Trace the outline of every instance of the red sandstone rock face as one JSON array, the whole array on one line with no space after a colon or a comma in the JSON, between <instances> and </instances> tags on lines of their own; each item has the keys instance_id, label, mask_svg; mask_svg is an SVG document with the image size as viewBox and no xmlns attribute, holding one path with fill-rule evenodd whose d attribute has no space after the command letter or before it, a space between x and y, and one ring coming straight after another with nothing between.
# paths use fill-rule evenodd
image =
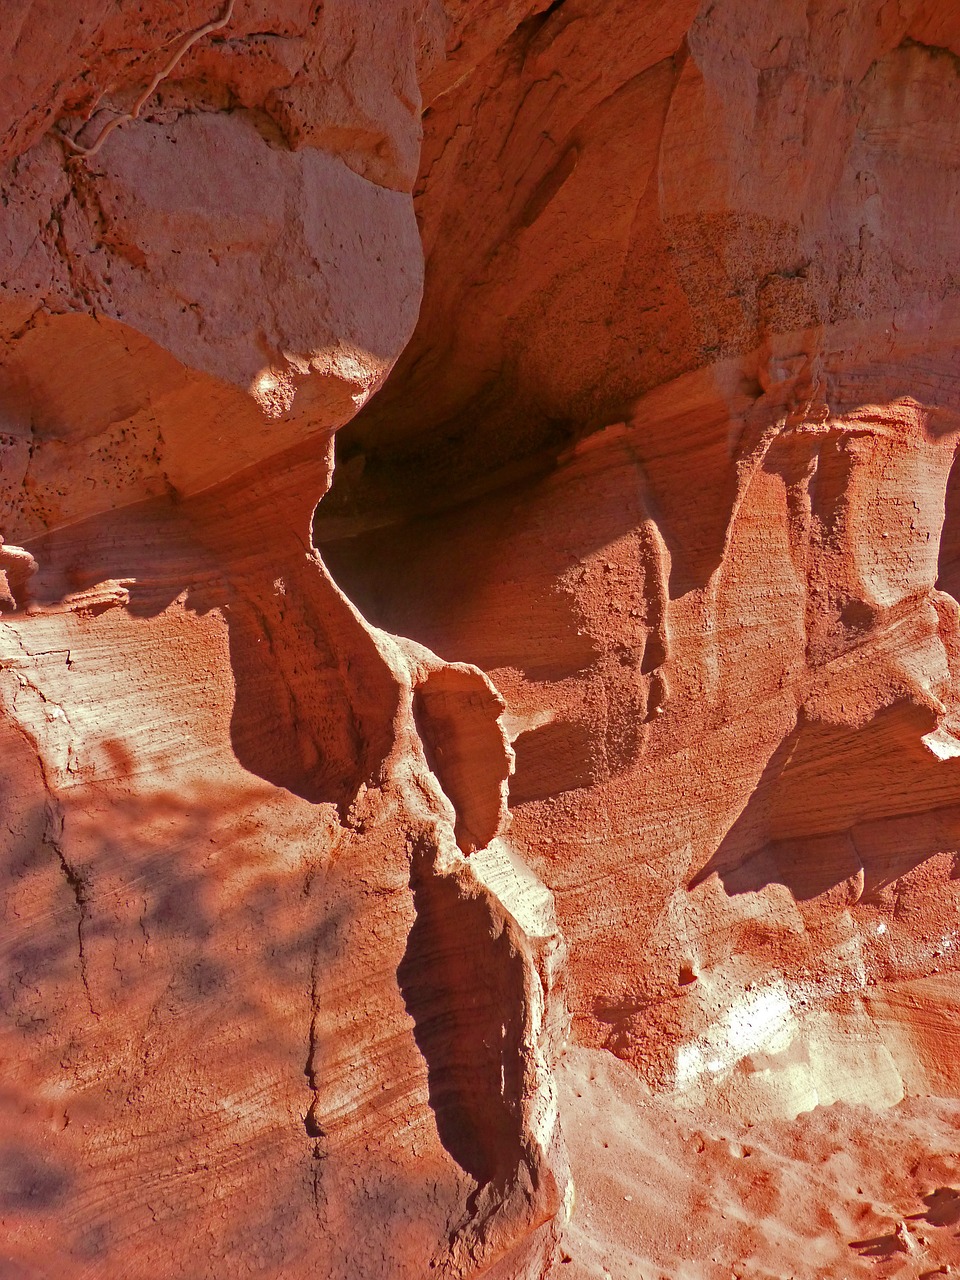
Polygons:
<instances>
[{"instance_id":1,"label":"red sandstone rock face","mask_svg":"<svg viewBox=\"0 0 960 1280\"><path fill-rule=\"evenodd\" d=\"M12 1276L87 1275L536 1276L806 1274L818 1232L817 1274L927 1273L957 1260L929 1234L953 1203L944 1135L956 1094L956 869L960 817L955 383L960 22L944 3L811 4L417 3L50 5L23 0L4 32L0 412L0 780L5 804L0 1201L4 1265ZM712 1226L709 1241L662 1226L662 1187L636 1173L678 1118L705 1161L669 1182L672 1205L702 1215L704 1184L751 1229ZM140 113L93 147L194 30L228 19L191 45ZM804 1182L804 1162L850 1145L843 1170ZM769 1143L743 1176L743 1126L763 1122ZM582 1205L558 1248L574 1199L563 1141L564 1113ZM871 1205L822 1215L860 1179ZM556 1083L570 1006L578 1049ZM870 1166L902 1156L910 1174L878 1180ZM777 1226L805 1193L816 1211ZM887 1108L887 1140L861 1107Z\"/></svg>"},{"instance_id":2,"label":"red sandstone rock face","mask_svg":"<svg viewBox=\"0 0 960 1280\"><path fill-rule=\"evenodd\" d=\"M549 895L502 841L512 753L500 722L504 702L482 673L370 628L331 582L310 544L310 514L330 481L330 438L376 388L410 336L418 306L423 262L410 194L419 146L418 54L444 33L436 15L399 5L239 6L223 31L189 49L143 114L98 141L113 112L129 108L171 47L210 13L160 4L139 10L23 8L10 50L9 164L4 174L2 651L5 1101L0 1146L5 1275L229 1275L248 1269L279 1276L541 1274L550 1258L567 1181L551 1068L567 1026L556 990L562 953Z\"/></svg>"},{"instance_id":3,"label":"red sandstone rock face","mask_svg":"<svg viewBox=\"0 0 960 1280\"><path fill-rule=\"evenodd\" d=\"M494 56L497 69L429 112L420 202L429 261L421 326L386 389L341 441L342 478L317 516L328 562L372 617L481 664L508 699L516 757L513 837L559 896L580 1037L627 1057L655 1087L714 1092L789 1109L834 1096L892 1096L903 1088L898 1067L881 1086L876 1063L851 1066L770 1060L769 1048L816 1041L820 990L850 1007L830 1025L889 1054L862 1001L869 985L949 967L957 608L947 592L954 534L943 513L957 435L953 383L955 240L942 221L956 199L957 81L947 14L872 5L852 17L831 4L767 14L730 4L629 24L571 0L519 28ZM441 467L492 457L502 484L474 472L468 510L434 497L432 515L410 522L410 497L391 472L421 450L431 431L443 436ZM389 503L401 530L377 531ZM412 493L430 502L430 475ZM424 411L426 383L441 386ZM472 200L454 187L476 181Z\"/></svg>"}]
</instances>

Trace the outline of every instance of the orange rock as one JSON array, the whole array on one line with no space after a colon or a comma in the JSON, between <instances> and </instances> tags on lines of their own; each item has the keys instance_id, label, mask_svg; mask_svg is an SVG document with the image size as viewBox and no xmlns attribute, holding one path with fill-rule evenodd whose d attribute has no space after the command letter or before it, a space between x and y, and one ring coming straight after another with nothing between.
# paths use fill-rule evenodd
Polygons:
<instances>
[{"instance_id":1,"label":"orange rock","mask_svg":"<svg viewBox=\"0 0 960 1280\"><path fill-rule=\"evenodd\" d=\"M368 1277L727 1276L889 1274L906 1259L931 1276L960 1262L944 1235L956 1172L945 1136L956 1113L957 848L960 837L960 488L955 475L960 27L948 4L814 3L408 0L114 6L17 0L1 37L0 714L4 901L0 1171L3 1263L12 1274ZM577 1214L564 1141L583 1189Z\"/></svg>"}]
</instances>

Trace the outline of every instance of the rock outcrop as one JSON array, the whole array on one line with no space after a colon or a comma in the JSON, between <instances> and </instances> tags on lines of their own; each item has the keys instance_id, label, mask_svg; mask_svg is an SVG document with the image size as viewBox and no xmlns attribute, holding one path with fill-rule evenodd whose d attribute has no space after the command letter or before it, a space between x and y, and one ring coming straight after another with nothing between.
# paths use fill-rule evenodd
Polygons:
<instances>
[{"instance_id":1,"label":"rock outcrop","mask_svg":"<svg viewBox=\"0 0 960 1280\"><path fill-rule=\"evenodd\" d=\"M658 5L642 21L624 7L566 2L526 19L463 86L428 109L418 205L427 252L426 291L418 329L385 389L337 442L343 464L315 526L328 565L368 616L487 669L510 705L517 764L511 787L514 840L557 895L560 923L571 945L570 980L578 1038L629 1060L654 1088L787 1114L835 1098L890 1100L929 1084L953 1089L953 1070L923 1024L890 1038L876 1010L892 990L936 971L949 991L955 902L953 815L958 801L957 605L953 597L956 293L960 246L948 221L958 196L959 27L945 5L821 4L764 10L750 4Z\"/></svg>"},{"instance_id":2,"label":"rock outcrop","mask_svg":"<svg viewBox=\"0 0 960 1280\"><path fill-rule=\"evenodd\" d=\"M960 795L960 482L954 469L960 248L960 20L947 3L558 0L127 2L18 0L0 39L0 462L0 784L4 799L0 1256L12 1276L372 1277L606 1275L760 1276L768 1264L802 1274L818 1229L817 1275L870 1274L871 1258L953 1266L918 1235L952 1211L944 1135L955 1112ZM711 1208L696 1173L664 1183L697 1214L736 1202L755 1225L712 1244L650 1224L666 1191L643 1184L649 1218L609 1229L593 1210L666 1139L676 1118L718 1174ZM797 1221L774 1265L760 1225L803 1187L803 1164L848 1141L850 1179L876 1160L910 1156L907 1182L861 1178L872 1197L905 1198L890 1231L856 1213ZM762 1122L768 1142L751 1192L729 1162L751 1154L737 1135ZM573 1202L561 1100L586 1198L564 1237Z\"/></svg>"},{"instance_id":3,"label":"rock outcrop","mask_svg":"<svg viewBox=\"0 0 960 1280\"><path fill-rule=\"evenodd\" d=\"M558 987L563 950L548 894L506 841L506 782L514 758L501 722L504 702L482 672L371 628L332 582L311 544L310 516L330 481L332 435L377 388L414 329L423 276L411 191L420 147L417 59L429 58L431 14L403 5L227 5L213 31L203 5L148 7L22 5L7 48L4 201L1 690L5 805L2 1184L5 1275L224 1275L242 1272L298 1276L540 1275L550 1260L568 1183L551 1070L567 1028ZM140 111L143 90L172 60L183 53Z\"/></svg>"}]
</instances>

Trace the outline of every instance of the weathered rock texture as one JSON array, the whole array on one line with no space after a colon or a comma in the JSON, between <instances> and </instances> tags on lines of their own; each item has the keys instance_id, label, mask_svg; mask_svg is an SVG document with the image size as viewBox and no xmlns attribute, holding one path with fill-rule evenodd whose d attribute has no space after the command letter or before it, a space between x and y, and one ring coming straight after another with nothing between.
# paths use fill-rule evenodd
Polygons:
<instances>
[{"instance_id":1,"label":"weathered rock texture","mask_svg":"<svg viewBox=\"0 0 960 1280\"><path fill-rule=\"evenodd\" d=\"M550 1259L567 1182L551 1068L567 1027L557 985L563 952L548 894L505 843L506 783L514 758L501 722L504 701L481 672L375 630L338 591L310 544L310 516L329 482L332 435L376 389L414 330L423 262L411 196L421 138L417 71L438 60L444 15L405 5L236 3L225 27L189 48L139 117L101 137L190 32L218 15L198 0L187 5L20 5L5 32L3 220L2 528L5 613L0 626L4 823L3 1111L0 1156L4 1275L301 1276L540 1275Z\"/></svg>"},{"instance_id":2,"label":"weathered rock texture","mask_svg":"<svg viewBox=\"0 0 960 1280\"><path fill-rule=\"evenodd\" d=\"M955 367L960 324L960 18L944 0L783 3L469 0L79 3L18 0L3 30L0 321L0 734L4 819L2 1265L18 1276L344 1277L685 1275L808 1274L818 1231L817 1276L934 1269L957 1261L904 1222L949 1225L956 1168L940 1150L956 1108L960 818L960 488L952 472L960 416ZM637 1183L636 1162L668 1143L677 1112L707 1172ZM746 1231L676 1232L676 1211L703 1214L709 1182ZM196 30L222 19L180 58L135 118L103 135ZM737 1132L763 1121L769 1147L744 1181ZM558 1247L572 1204L560 1096L586 1198ZM828 1209L860 1180L881 1219ZM848 1145L842 1169L804 1182L804 1163ZM580 1048L556 1084L569 1007ZM629 1185L643 1225L610 1214ZM903 1181L866 1175L902 1156ZM805 1186L817 1212L791 1218Z\"/></svg>"}]
</instances>

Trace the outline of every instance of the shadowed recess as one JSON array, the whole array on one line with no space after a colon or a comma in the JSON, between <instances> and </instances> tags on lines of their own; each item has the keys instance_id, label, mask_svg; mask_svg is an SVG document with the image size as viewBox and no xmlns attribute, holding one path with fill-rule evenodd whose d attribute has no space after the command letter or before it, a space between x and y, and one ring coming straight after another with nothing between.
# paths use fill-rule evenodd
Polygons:
<instances>
[{"instance_id":1,"label":"shadowed recess","mask_svg":"<svg viewBox=\"0 0 960 1280\"><path fill-rule=\"evenodd\" d=\"M505 1181L521 1157L523 962L511 944L503 918L498 918L485 898L470 895L453 875L437 874L424 851L416 851L413 859L411 877L416 916L397 975L406 1010L413 1019L415 1040L427 1064L429 1097L441 1142L457 1163L479 1184Z\"/></svg>"},{"instance_id":2,"label":"shadowed recess","mask_svg":"<svg viewBox=\"0 0 960 1280\"><path fill-rule=\"evenodd\" d=\"M543 799L568 791L589 787L598 780L600 773L589 725L580 722L559 720L519 734L514 743L516 762L515 771L510 783L510 806Z\"/></svg>"},{"instance_id":3,"label":"shadowed recess","mask_svg":"<svg viewBox=\"0 0 960 1280\"><path fill-rule=\"evenodd\" d=\"M920 740L935 726L932 713L914 704L900 704L882 711L863 728L804 723L783 741L768 763L748 803L712 857L690 883L691 890L717 871L728 894L755 892L774 882L785 885L797 901L808 901L847 884L852 902L873 896L937 853L954 848L960 832L960 771L956 760L939 760Z\"/></svg>"},{"instance_id":4,"label":"shadowed recess","mask_svg":"<svg viewBox=\"0 0 960 1280\"><path fill-rule=\"evenodd\" d=\"M939 547L937 587L949 593L955 598L960 599L960 467L955 459L949 477L945 497L945 512Z\"/></svg>"}]
</instances>

